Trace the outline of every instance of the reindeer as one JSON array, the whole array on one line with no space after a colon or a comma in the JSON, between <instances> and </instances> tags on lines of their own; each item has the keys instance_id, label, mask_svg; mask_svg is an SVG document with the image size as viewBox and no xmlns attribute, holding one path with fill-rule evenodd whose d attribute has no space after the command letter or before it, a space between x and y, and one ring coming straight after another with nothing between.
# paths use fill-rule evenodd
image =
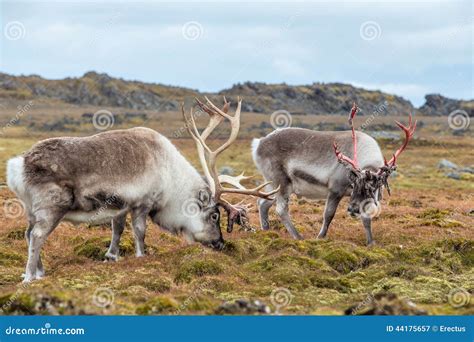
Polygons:
<instances>
[{"instance_id":1,"label":"reindeer","mask_svg":"<svg viewBox=\"0 0 474 342\"><path fill-rule=\"evenodd\" d=\"M238 177L223 176L219 178L215 165L217 157L235 141L239 132L241 104L240 99L234 116L228 114L229 104L226 100L223 109L219 109L206 98L207 104L198 103L211 117L209 125L200 136L191 113L192 127L186 126L197 144L200 159L204 168L205 180L167 138L153 130L142 127L104 132L88 137L66 137L46 139L37 143L27 152L8 161L7 172L7 184L23 202L27 211L28 225L25 236L29 247L24 283L43 277L44 273L40 252L45 240L62 220L93 223L112 222L112 240L105 257L111 260L118 260L120 238L125 226L126 214L131 213L137 258L145 254L144 242L147 217L164 229L175 234L182 234L188 242L198 242L215 249L222 249L224 242L220 227L220 207L227 211L228 221L227 231L231 232L234 223L245 224L247 217L247 206L239 204L233 205L221 196L226 193L250 195L270 200L276 191L264 192L260 190L268 184L251 189L244 188L239 182L248 177L242 175ZM211 151L204 141L223 119L231 121L231 134L227 141L215 151ZM235 188L224 188L221 183L231 184ZM206 157L209 162L209 168L206 163Z\"/></svg>"},{"instance_id":2,"label":"reindeer","mask_svg":"<svg viewBox=\"0 0 474 342\"><path fill-rule=\"evenodd\" d=\"M396 168L397 159L407 146L415 131L416 123L412 126L412 118L410 113L408 128L397 121L396 124L405 132L405 141L388 162L383 157L380 147L373 138L362 132L355 132L352 121L358 109L354 102L349 119L351 131L339 132L335 131L321 132L298 128L287 128L274 131L262 139L254 139L252 143L252 157L258 169L265 179L280 187L275 200L259 198L258 203L261 227L265 230L269 229L268 212L272 204L276 202L276 211L285 227L294 239L303 239L291 222L288 207L289 198L292 193L309 198L326 200L323 222L318 238L325 238L340 201L345 196L350 196L348 211L352 217L360 216L366 232L367 244L371 246L374 242L372 237L371 224L372 217L380 211L380 203L384 186L390 192L388 181L389 176ZM352 159L347 156L350 152L352 144ZM266 189L272 189L269 184Z\"/></svg>"}]
</instances>

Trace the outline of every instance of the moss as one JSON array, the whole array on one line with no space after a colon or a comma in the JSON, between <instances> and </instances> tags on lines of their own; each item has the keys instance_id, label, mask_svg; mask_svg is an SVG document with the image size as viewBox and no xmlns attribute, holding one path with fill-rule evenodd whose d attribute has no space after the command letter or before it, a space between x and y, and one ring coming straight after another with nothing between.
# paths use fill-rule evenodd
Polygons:
<instances>
[{"instance_id":1,"label":"moss","mask_svg":"<svg viewBox=\"0 0 474 342\"><path fill-rule=\"evenodd\" d=\"M111 242L110 238L95 238L83 239L78 240L78 244L74 248L74 252L76 255L85 257L90 259L97 260L103 260L106 252ZM130 237L126 236L122 236L119 247L119 252L122 256L126 255L130 255L134 253L134 242Z\"/></svg>"},{"instance_id":2,"label":"moss","mask_svg":"<svg viewBox=\"0 0 474 342\"><path fill-rule=\"evenodd\" d=\"M178 283L189 282L195 277L201 277L207 275L216 275L222 273L223 270L220 264L213 260L193 260L195 261L186 262L179 268L177 273L175 277L175 282Z\"/></svg>"},{"instance_id":3,"label":"moss","mask_svg":"<svg viewBox=\"0 0 474 342\"><path fill-rule=\"evenodd\" d=\"M25 239L25 228L21 228L23 229L16 229L9 232L6 236L8 239L13 240L21 240Z\"/></svg>"},{"instance_id":4,"label":"moss","mask_svg":"<svg viewBox=\"0 0 474 342\"><path fill-rule=\"evenodd\" d=\"M120 287L126 290L133 286L139 286L149 291L161 293L168 292L171 288L172 285L170 280L162 277L156 277L153 275L145 275L145 276L133 279L125 283L126 284Z\"/></svg>"},{"instance_id":5,"label":"moss","mask_svg":"<svg viewBox=\"0 0 474 342\"><path fill-rule=\"evenodd\" d=\"M418 215L418 218L427 219L443 219L451 213L449 210L441 210L437 208L431 208L424 210L422 213Z\"/></svg>"},{"instance_id":6,"label":"moss","mask_svg":"<svg viewBox=\"0 0 474 342\"><path fill-rule=\"evenodd\" d=\"M408 280L412 280L413 279L421 273L422 271L421 269L406 265L402 264L398 264L400 265L395 265L390 268L387 272L387 275L391 277L396 277L403 278Z\"/></svg>"},{"instance_id":7,"label":"moss","mask_svg":"<svg viewBox=\"0 0 474 342\"><path fill-rule=\"evenodd\" d=\"M0 310L7 314L11 314L30 315L35 314L35 300L30 294L14 292L16 293L11 293L7 295L0 297Z\"/></svg>"},{"instance_id":8,"label":"moss","mask_svg":"<svg viewBox=\"0 0 474 342\"><path fill-rule=\"evenodd\" d=\"M349 293L351 292L350 283L346 280L342 278L341 278L316 275L312 277L311 278L311 284L319 288L324 288L333 289L339 292L344 293Z\"/></svg>"},{"instance_id":9,"label":"moss","mask_svg":"<svg viewBox=\"0 0 474 342\"><path fill-rule=\"evenodd\" d=\"M95 260L103 260L105 256L107 245L108 239L100 238L91 238L78 245L74 249L74 253L79 256L81 256Z\"/></svg>"},{"instance_id":10,"label":"moss","mask_svg":"<svg viewBox=\"0 0 474 342\"><path fill-rule=\"evenodd\" d=\"M474 241L460 238L456 239L446 239L436 243L437 246L441 247L445 251L454 253L459 256L463 264L467 266L474 266Z\"/></svg>"},{"instance_id":11,"label":"moss","mask_svg":"<svg viewBox=\"0 0 474 342\"><path fill-rule=\"evenodd\" d=\"M0 265L5 266L9 266L20 265L25 262L24 261L24 257L19 254L16 253L5 249L0 249Z\"/></svg>"},{"instance_id":12,"label":"moss","mask_svg":"<svg viewBox=\"0 0 474 342\"><path fill-rule=\"evenodd\" d=\"M154 298L146 303L137 307L135 312L139 315L148 315L157 314L172 313L177 310L179 306L175 299L168 297L163 296L159 296Z\"/></svg>"},{"instance_id":13,"label":"moss","mask_svg":"<svg viewBox=\"0 0 474 342\"><path fill-rule=\"evenodd\" d=\"M439 228L447 228L460 227L464 226L462 222L449 218L452 212L449 210L441 210L437 208L428 208L416 217L422 219L421 225L441 227Z\"/></svg>"},{"instance_id":14,"label":"moss","mask_svg":"<svg viewBox=\"0 0 474 342\"><path fill-rule=\"evenodd\" d=\"M348 273L355 270L361 266L361 259L358 258L357 255L349 251L345 250L341 248L337 248L330 251L323 255L323 259L334 269L341 273Z\"/></svg>"},{"instance_id":15,"label":"moss","mask_svg":"<svg viewBox=\"0 0 474 342\"><path fill-rule=\"evenodd\" d=\"M230 240L226 241L224 246L223 253L230 256L235 260L239 262L239 263L247 261L259 255L263 252L263 245L251 240L247 239L240 239L238 240Z\"/></svg>"}]
</instances>

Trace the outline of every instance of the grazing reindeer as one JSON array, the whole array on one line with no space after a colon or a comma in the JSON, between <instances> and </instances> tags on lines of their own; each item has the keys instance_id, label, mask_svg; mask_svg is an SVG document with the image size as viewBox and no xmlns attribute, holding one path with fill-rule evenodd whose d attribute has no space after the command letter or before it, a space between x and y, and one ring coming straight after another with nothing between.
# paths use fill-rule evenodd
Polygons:
<instances>
[{"instance_id":1,"label":"grazing reindeer","mask_svg":"<svg viewBox=\"0 0 474 342\"><path fill-rule=\"evenodd\" d=\"M366 231L367 243L372 245L371 219L375 211L380 208L383 186L390 193L387 179L396 168L396 161L414 134L416 121L412 127L412 119L410 114L408 127L396 122L405 133L405 141L388 162L383 157L379 146L373 138L364 133L354 131L353 119L358 109L355 103L350 114L349 122L353 132L319 132L306 129L294 128L281 129L273 132L261 139L255 139L252 143L252 153L255 164L265 179L280 187L275 200L259 199L259 210L261 226L264 230L269 229L268 210L276 200L276 210L286 228L293 238L298 239L302 238L293 225L288 210L288 202L291 194L316 199L326 198L326 202L322 227L318 236L320 239L325 237L338 205L343 196L350 196L348 211L352 216L360 216ZM351 145L353 149L353 160L345 155L350 153Z\"/></svg>"},{"instance_id":2,"label":"grazing reindeer","mask_svg":"<svg viewBox=\"0 0 474 342\"><path fill-rule=\"evenodd\" d=\"M211 124L200 137L197 132L192 115L191 120L194 128L193 137L208 150L203 142L216 126L225 118L231 120L232 128L230 139L216 151L208 154L211 168L205 168L208 184L167 138L148 128L137 128L104 132L88 137L67 137L46 139L36 144L26 153L8 161L7 172L8 185L25 204L29 224L25 235L28 245L28 259L24 281L28 282L43 277L44 271L40 256L40 251L47 237L61 221L99 223L112 220L112 240L106 257L117 261L120 237L124 229L127 212L131 214L137 256L144 255L144 241L147 215L154 222L172 233L183 234L188 242L196 241L216 249L222 249L224 242L220 228L220 206L228 212L228 231L231 231L234 223L242 224L246 216L246 207L241 205L234 206L220 196L224 193L239 193L269 199L274 192L265 193L260 191L263 187L245 189L239 182L246 177L222 177L222 181L234 185L237 189L228 189L221 186L215 167L215 158L233 143L239 131L241 102L239 101L235 116L227 115L228 103L220 111L208 99L206 105L199 103L211 116ZM191 204L194 208L183 208L184 204ZM202 146L198 145L202 162Z\"/></svg>"}]
</instances>

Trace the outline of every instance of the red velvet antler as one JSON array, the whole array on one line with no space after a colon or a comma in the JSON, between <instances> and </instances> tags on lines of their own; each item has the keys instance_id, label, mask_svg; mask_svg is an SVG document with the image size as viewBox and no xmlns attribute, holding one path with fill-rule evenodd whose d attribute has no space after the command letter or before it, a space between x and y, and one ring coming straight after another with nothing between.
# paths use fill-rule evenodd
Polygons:
<instances>
[{"instance_id":1,"label":"red velvet antler","mask_svg":"<svg viewBox=\"0 0 474 342\"><path fill-rule=\"evenodd\" d=\"M385 159L385 166L390 167L396 166L395 165L398 157L404 150L407 147L409 140L413 137L416 127L417 122L416 119L412 127L412 116L410 113L409 118L409 120L408 127L404 126L404 125L397 121L396 122L397 126L399 126L405 133L405 140L402 146L395 152L393 156L388 162Z\"/></svg>"},{"instance_id":2,"label":"red velvet antler","mask_svg":"<svg viewBox=\"0 0 474 342\"><path fill-rule=\"evenodd\" d=\"M348 121L351 126L352 133L353 151L353 159L351 159L343 154L338 148L337 144L335 141L333 145L336 156L340 162L344 162L352 166L355 170L359 170L359 168L357 158L357 141L353 124L353 119L355 116L359 108L357 106L355 102L354 101L349 117Z\"/></svg>"}]
</instances>

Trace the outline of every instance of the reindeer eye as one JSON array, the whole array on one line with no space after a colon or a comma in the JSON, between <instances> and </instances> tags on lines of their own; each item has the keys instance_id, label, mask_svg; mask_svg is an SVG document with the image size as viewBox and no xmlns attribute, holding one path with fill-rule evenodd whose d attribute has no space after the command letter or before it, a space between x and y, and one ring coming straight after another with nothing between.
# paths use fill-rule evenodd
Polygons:
<instances>
[{"instance_id":1,"label":"reindeer eye","mask_svg":"<svg viewBox=\"0 0 474 342\"><path fill-rule=\"evenodd\" d=\"M218 213L214 213L210 215L212 216L210 217L213 222L217 222L219 219L219 215Z\"/></svg>"}]
</instances>

